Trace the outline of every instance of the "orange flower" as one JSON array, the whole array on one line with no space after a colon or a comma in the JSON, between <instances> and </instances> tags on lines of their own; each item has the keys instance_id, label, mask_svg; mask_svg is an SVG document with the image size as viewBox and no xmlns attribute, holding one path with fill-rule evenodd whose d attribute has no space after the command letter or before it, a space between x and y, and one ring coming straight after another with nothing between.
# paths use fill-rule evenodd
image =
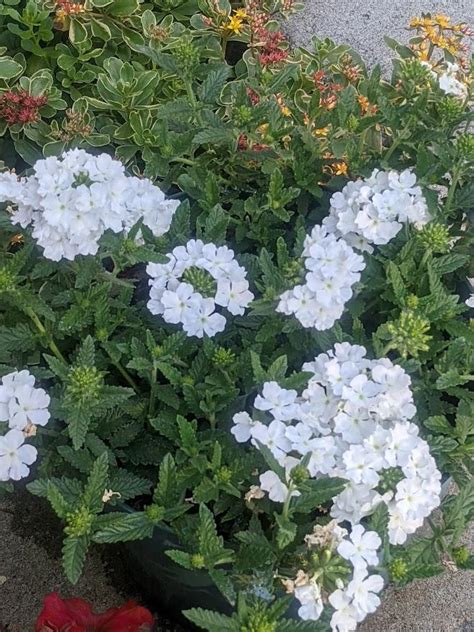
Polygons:
<instances>
[{"instance_id":1,"label":"orange flower","mask_svg":"<svg viewBox=\"0 0 474 632\"><path fill-rule=\"evenodd\" d=\"M328 134L330 130L330 125L327 125L327 126L320 128L315 129L312 133L314 137L326 137Z\"/></svg>"},{"instance_id":2,"label":"orange flower","mask_svg":"<svg viewBox=\"0 0 474 632\"><path fill-rule=\"evenodd\" d=\"M346 163L344 162L336 162L331 165L332 172L334 176L343 175L347 175L348 171L348 167Z\"/></svg>"}]
</instances>

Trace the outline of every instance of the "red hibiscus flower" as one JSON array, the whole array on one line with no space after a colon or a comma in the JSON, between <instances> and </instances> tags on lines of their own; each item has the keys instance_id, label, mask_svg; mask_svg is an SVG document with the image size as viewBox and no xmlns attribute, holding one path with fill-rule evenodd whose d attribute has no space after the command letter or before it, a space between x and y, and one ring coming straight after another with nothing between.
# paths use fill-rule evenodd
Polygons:
<instances>
[{"instance_id":1,"label":"red hibiscus flower","mask_svg":"<svg viewBox=\"0 0 474 632\"><path fill-rule=\"evenodd\" d=\"M112 608L101 614L95 614L89 604L81 599L61 599L57 593L52 593L45 598L43 608L36 623L35 632L149 632L153 624L153 618L150 612L146 609L137 605L131 601L118 608Z\"/></svg>"}]
</instances>

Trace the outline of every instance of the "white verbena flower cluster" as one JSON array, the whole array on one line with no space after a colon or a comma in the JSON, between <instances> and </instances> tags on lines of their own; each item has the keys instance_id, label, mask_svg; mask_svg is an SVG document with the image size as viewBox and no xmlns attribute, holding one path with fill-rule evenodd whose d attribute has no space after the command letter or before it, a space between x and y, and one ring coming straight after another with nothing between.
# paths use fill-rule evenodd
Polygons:
<instances>
[{"instance_id":1,"label":"white verbena flower cluster","mask_svg":"<svg viewBox=\"0 0 474 632\"><path fill-rule=\"evenodd\" d=\"M166 199L162 191L149 180L126 176L123 164L104 153L96 156L78 148L64 153L59 157L49 157L36 162L31 176L19 179L12 173L0 173L0 202L13 203L16 207L10 219L24 228L32 224L33 236L44 250L44 257L58 262L63 257L72 261L77 255L97 254L99 240L106 230L110 230L116 233L127 231L140 220L157 236L161 236L168 230L179 202Z\"/></svg>"},{"instance_id":2,"label":"white verbena flower cluster","mask_svg":"<svg viewBox=\"0 0 474 632\"><path fill-rule=\"evenodd\" d=\"M174 324L181 323L187 335L201 338L205 335L211 337L225 329L226 319L223 315L215 311L217 306L225 308L233 315L243 315L246 308L255 297L249 290L249 284L246 278L246 270L240 266L234 257L234 252L226 246L219 247L212 243L205 244L200 240L190 240L186 245L176 247L167 256L169 261L164 264L148 263L147 272L150 277L150 299L147 305L152 314L161 315L166 322Z\"/></svg>"},{"instance_id":3,"label":"white verbena flower cluster","mask_svg":"<svg viewBox=\"0 0 474 632\"><path fill-rule=\"evenodd\" d=\"M459 65L447 62L445 71L438 76L438 84L441 90L447 94L455 96L463 99L467 97L468 91L467 86L458 79L458 74L460 70Z\"/></svg>"},{"instance_id":4,"label":"white verbena flower cluster","mask_svg":"<svg viewBox=\"0 0 474 632\"><path fill-rule=\"evenodd\" d=\"M345 582L341 579L337 580L337 587L328 597L328 601L334 610L330 621L331 629L335 632L348 632L356 629L357 624L363 620L368 614L374 612L380 604L379 594L385 584L382 576L369 572L369 567L375 567L379 562L378 552L382 543L378 533L371 531L366 531L361 524L354 526L349 536L347 530L339 526L335 519L325 525L315 525L312 533L305 537L305 541L310 551L314 548L328 551L330 555L335 551L352 566L351 576ZM284 582L287 588L301 604L298 613L302 620L319 620L324 608L323 596L317 575L310 575L300 569L294 581Z\"/></svg>"},{"instance_id":5,"label":"white verbena flower cluster","mask_svg":"<svg viewBox=\"0 0 474 632\"><path fill-rule=\"evenodd\" d=\"M374 252L371 244L385 245L398 234L405 222L413 223L418 227L425 225L430 219L427 204L420 187L416 185L416 175L408 169L400 173L393 171L382 171L375 169L369 178L350 182L339 192L334 193L331 199L330 214L323 221L329 232L333 232L339 237L343 237L352 247L369 252Z\"/></svg>"},{"instance_id":6,"label":"white verbena flower cluster","mask_svg":"<svg viewBox=\"0 0 474 632\"><path fill-rule=\"evenodd\" d=\"M306 270L305 283L298 285L282 294L276 311L289 315L294 314L304 327L313 327L319 330L329 329L342 315L346 303L352 297L354 284L360 280L360 273L365 267L363 257L359 255L342 239L329 232L326 227L316 226L305 239L303 255Z\"/></svg>"},{"instance_id":7,"label":"white verbena flower cluster","mask_svg":"<svg viewBox=\"0 0 474 632\"><path fill-rule=\"evenodd\" d=\"M3 377L0 384L0 422L7 422L10 429L6 434L0 437L0 481L19 480L29 474L28 466L35 462L37 457L37 449L30 445L25 445L25 438L35 435L36 426L44 426L48 423L50 416L48 408L50 401L49 395L42 388L35 388L35 378L28 371L24 370L19 372L15 371Z\"/></svg>"},{"instance_id":8,"label":"white verbena flower cluster","mask_svg":"<svg viewBox=\"0 0 474 632\"><path fill-rule=\"evenodd\" d=\"M265 382L261 395L256 396L254 406L262 419L262 412L270 416L270 421L253 420L245 411L235 415L232 433L239 442L250 440L255 447L266 446L286 472L286 480L282 481L271 469L260 476L260 485L275 502L284 502L290 492L291 471L309 454L308 471L311 477L338 477L348 480L345 489L334 498L330 514L340 522L347 521L355 525L373 512L380 503L386 503L389 515L389 541L394 544L402 544L423 522L440 501L441 475L425 441L418 436L418 427L409 421L416 413L410 386L411 380L402 368L387 359L369 360L364 347L342 343L303 366L303 370L314 373L300 397L295 390L281 388L276 382ZM292 494L299 493L292 485Z\"/></svg>"}]
</instances>

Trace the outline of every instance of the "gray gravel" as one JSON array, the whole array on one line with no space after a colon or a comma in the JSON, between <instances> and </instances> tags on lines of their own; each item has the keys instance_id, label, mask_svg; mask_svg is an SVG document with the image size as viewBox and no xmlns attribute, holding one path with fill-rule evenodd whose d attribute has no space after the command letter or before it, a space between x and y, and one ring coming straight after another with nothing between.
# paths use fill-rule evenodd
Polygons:
<instances>
[{"instance_id":1,"label":"gray gravel","mask_svg":"<svg viewBox=\"0 0 474 632\"><path fill-rule=\"evenodd\" d=\"M306 0L304 10L291 18L284 27L293 43L298 46L307 46L314 36L322 38L329 37L339 43L349 44L358 51L369 64L380 63L386 71L391 67L390 58L390 51L384 42L384 35L405 43L409 37L407 26L411 18L422 13L444 13L450 16L454 22L465 22L474 26L474 0Z\"/></svg>"}]
</instances>

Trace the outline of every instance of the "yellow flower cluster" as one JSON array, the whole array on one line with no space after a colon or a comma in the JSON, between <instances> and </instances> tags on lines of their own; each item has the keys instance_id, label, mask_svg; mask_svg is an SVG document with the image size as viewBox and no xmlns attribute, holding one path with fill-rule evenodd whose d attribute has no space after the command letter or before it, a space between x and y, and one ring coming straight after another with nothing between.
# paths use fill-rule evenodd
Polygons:
<instances>
[{"instance_id":1,"label":"yellow flower cluster","mask_svg":"<svg viewBox=\"0 0 474 632\"><path fill-rule=\"evenodd\" d=\"M241 34L245 26L245 21L248 17L248 15L244 9L236 9L229 18L228 22L224 25L225 29L237 35Z\"/></svg>"},{"instance_id":2,"label":"yellow flower cluster","mask_svg":"<svg viewBox=\"0 0 474 632\"><path fill-rule=\"evenodd\" d=\"M424 15L421 17L414 17L410 23L410 27L417 31L417 38L421 38L421 41L417 42L411 46L421 60L426 61L430 59L433 47L437 47L448 52L455 57L465 52L465 47L462 41L464 36L471 36L474 34L465 23L453 24L449 16L442 14L432 15Z\"/></svg>"}]
</instances>

